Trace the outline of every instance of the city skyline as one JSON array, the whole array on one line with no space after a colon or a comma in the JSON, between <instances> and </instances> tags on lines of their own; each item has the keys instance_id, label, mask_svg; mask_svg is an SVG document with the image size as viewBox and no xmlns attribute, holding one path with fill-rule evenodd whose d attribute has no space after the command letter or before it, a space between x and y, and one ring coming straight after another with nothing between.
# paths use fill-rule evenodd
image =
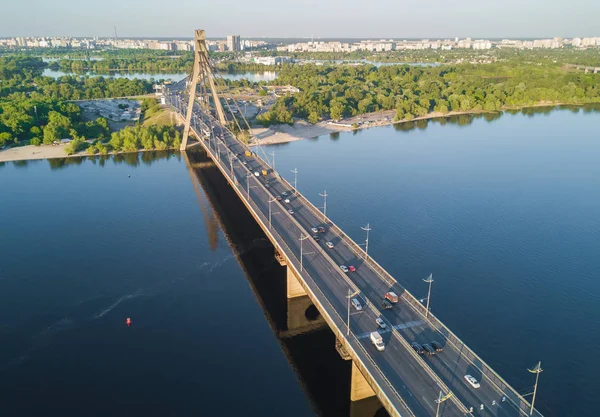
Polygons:
<instances>
[{"instance_id":1,"label":"city skyline","mask_svg":"<svg viewBox=\"0 0 600 417\"><path fill-rule=\"evenodd\" d=\"M4 23L0 29L0 37L31 36L112 37L116 26L120 37L161 37L172 38L187 37L195 28L204 28L211 37L224 37L232 33L238 33L247 38L275 37L288 38L408 38L449 38L460 37L483 38L540 38L597 36L596 22L600 19L600 3L589 0L574 0L568 3L556 0L531 0L527 2L508 0L494 4L472 0L459 0L451 5L441 0L432 0L426 7L403 1L380 0L372 3L366 9L363 3L334 0L325 3L309 0L301 7L288 12L277 1L269 0L251 4L238 0L212 4L208 10L206 6L190 0L180 0L178 9L187 11L183 14L169 13L163 3L156 0L133 0L126 3L108 0L98 7L83 3L73 7L72 0L56 0L52 2L33 1L32 7L25 10L18 4L10 3L4 6L4 15L15 17Z\"/></svg>"}]
</instances>

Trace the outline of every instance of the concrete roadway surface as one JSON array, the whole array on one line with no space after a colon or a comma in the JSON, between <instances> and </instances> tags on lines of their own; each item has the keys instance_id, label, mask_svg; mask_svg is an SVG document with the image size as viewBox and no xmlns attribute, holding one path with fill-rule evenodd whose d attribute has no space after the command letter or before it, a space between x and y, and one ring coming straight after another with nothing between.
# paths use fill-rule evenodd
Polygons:
<instances>
[{"instance_id":1,"label":"concrete roadway surface","mask_svg":"<svg viewBox=\"0 0 600 417\"><path fill-rule=\"evenodd\" d=\"M424 320L422 314L401 299L393 308L376 313L384 318L388 326L388 331L380 331L386 343L386 351L377 353L371 343L367 333L376 330L375 317L368 308L352 316L352 332L358 335L366 349L373 351L372 356L416 415L435 415L434 400L439 393L439 387L407 351L406 347L393 338L389 327L393 325L408 342L429 343L434 339L446 345L443 351L432 357L424 358L429 366L467 408L472 407L474 416L518 416L523 414L510 401L502 402L503 393L487 379L482 380L481 372L450 344ZM277 229L281 235L297 228L291 221L280 224L288 218L284 210L293 209L295 219L305 228L304 235L312 236L311 227L326 227L326 234L319 234L321 241L317 243L311 238L304 241L305 253L311 251L308 244L319 245L328 253L336 265L354 265L358 271L347 274L362 292L361 296L368 298L377 308L389 287L368 265L359 260L346 242L330 230L330 224L323 223L323 219L306 206L295 196L289 186L270 173L267 177L253 177L257 181L268 182L270 195L253 197L254 202L259 204L264 214L268 216L268 200L287 191L290 204L272 202L272 213L273 224L278 223ZM305 256L304 267L311 270L311 276L322 278L327 286L327 296L336 301L336 308L342 317L346 310L348 284L339 281L340 272L331 270L331 264L315 270L313 265L319 256L313 255ZM238 157L234 158L234 170L240 183L246 186L246 168L254 172L269 168L259 159L242 155L247 148L217 126L214 133L224 136L227 147ZM441 408L444 416L464 415L452 401L446 401ZM462 379L466 373L476 377L482 386L478 389L472 388ZM299 252L299 231L297 236L286 235L286 242ZM222 161L228 167L229 161L226 152L222 149ZM334 249L327 249L324 245L328 240L335 244ZM332 287L327 277L335 278L338 282ZM251 188L251 195L262 188ZM246 166L236 160L248 162ZM323 275L323 269L329 273ZM481 403L485 409L480 410ZM207 121L206 116L200 116Z\"/></svg>"}]
</instances>

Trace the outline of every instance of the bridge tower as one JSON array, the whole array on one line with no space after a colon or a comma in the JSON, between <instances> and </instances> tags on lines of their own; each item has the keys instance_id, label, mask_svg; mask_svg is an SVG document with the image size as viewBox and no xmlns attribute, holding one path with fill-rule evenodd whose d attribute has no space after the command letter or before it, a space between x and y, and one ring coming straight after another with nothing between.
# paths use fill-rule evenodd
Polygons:
<instances>
[{"instance_id":1,"label":"bridge tower","mask_svg":"<svg viewBox=\"0 0 600 417\"><path fill-rule=\"evenodd\" d=\"M204 30L196 30L194 41L194 56L193 71L189 81L189 98L184 127L183 138L180 149L182 151L186 149L188 140L194 103L195 103L197 87L202 85L206 91L207 87L211 93L218 118L221 124L225 125L226 121L224 113L215 85L215 78L209 62L208 49ZM208 105L207 95L205 103Z\"/></svg>"}]
</instances>

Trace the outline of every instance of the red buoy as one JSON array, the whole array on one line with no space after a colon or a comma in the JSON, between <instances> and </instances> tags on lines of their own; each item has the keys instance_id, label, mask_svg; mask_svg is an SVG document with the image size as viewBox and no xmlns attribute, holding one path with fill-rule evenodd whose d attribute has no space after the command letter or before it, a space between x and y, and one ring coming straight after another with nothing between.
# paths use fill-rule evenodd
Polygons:
<instances>
[{"instance_id":1,"label":"red buoy","mask_svg":"<svg viewBox=\"0 0 600 417\"><path fill-rule=\"evenodd\" d=\"M131 324L131 319L129 318L127 318L126 321L127 326L129 327Z\"/></svg>"}]
</instances>

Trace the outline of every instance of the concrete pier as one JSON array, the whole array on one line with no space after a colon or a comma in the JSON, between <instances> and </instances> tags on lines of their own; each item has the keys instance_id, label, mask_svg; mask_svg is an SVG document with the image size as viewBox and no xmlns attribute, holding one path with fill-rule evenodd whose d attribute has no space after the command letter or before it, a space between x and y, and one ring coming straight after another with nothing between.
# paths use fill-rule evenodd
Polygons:
<instances>
[{"instance_id":1,"label":"concrete pier","mask_svg":"<svg viewBox=\"0 0 600 417\"><path fill-rule=\"evenodd\" d=\"M362 400L369 397L376 396L373 390L360 371L353 360L352 364L351 383L351 390L350 395L351 401L357 401Z\"/></svg>"},{"instance_id":2,"label":"concrete pier","mask_svg":"<svg viewBox=\"0 0 600 417\"><path fill-rule=\"evenodd\" d=\"M302 296L306 296L307 294L305 290L300 283L298 279L294 273L288 266L286 276L287 274L287 297L288 299Z\"/></svg>"}]
</instances>

